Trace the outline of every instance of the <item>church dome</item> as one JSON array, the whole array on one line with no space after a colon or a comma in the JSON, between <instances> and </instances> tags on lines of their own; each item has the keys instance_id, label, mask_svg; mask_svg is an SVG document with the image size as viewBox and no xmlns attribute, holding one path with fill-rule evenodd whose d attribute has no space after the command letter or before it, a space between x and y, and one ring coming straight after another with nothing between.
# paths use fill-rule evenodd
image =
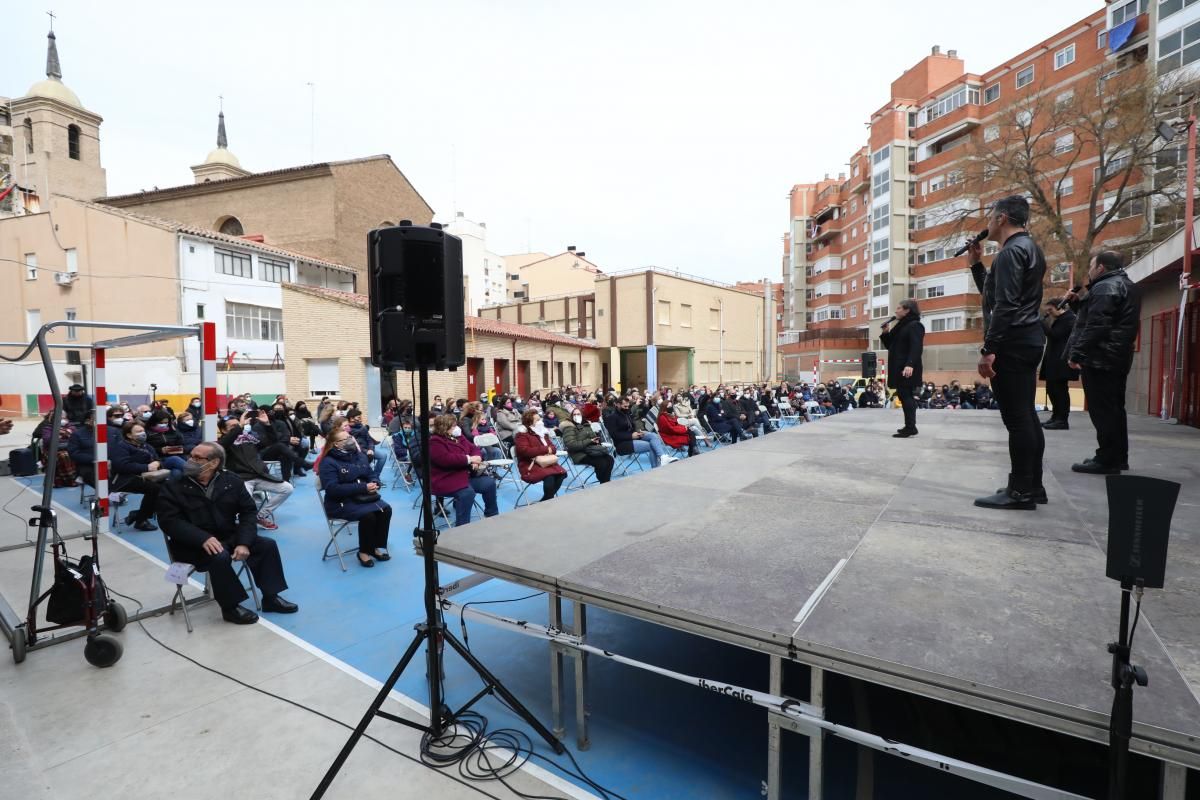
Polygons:
<instances>
[{"instance_id":1,"label":"church dome","mask_svg":"<svg viewBox=\"0 0 1200 800\"><path fill-rule=\"evenodd\" d=\"M218 147L210 152L205 159L204 164L217 164L231 166L241 169L240 162L234 154L225 147Z\"/></svg>"},{"instance_id":2,"label":"church dome","mask_svg":"<svg viewBox=\"0 0 1200 800\"><path fill-rule=\"evenodd\" d=\"M77 95L60 80L51 76L32 85L25 95L29 97L40 97L52 99L82 109L82 105Z\"/></svg>"}]
</instances>

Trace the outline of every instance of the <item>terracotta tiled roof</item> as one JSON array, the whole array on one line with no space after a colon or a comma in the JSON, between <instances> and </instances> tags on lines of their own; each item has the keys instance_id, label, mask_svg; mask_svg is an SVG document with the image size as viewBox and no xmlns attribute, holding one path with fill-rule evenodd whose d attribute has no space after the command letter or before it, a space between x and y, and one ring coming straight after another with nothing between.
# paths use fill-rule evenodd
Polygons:
<instances>
[{"instance_id":1,"label":"terracotta tiled roof","mask_svg":"<svg viewBox=\"0 0 1200 800\"><path fill-rule=\"evenodd\" d=\"M532 326L473 316L465 316L466 331L481 335L491 335L593 349L599 347L593 339L580 339L562 334L543 330ZM284 288L298 292L326 299L364 310L368 309L368 297L362 294L346 292L334 289L294 284L284 284Z\"/></svg>"}]
</instances>

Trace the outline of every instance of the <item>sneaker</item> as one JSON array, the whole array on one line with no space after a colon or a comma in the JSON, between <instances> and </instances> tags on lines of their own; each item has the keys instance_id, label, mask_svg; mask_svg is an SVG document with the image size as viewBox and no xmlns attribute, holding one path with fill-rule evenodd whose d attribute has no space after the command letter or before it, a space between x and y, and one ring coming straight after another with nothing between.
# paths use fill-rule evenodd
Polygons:
<instances>
[{"instance_id":1,"label":"sneaker","mask_svg":"<svg viewBox=\"0 0 1200 800\"><path fill-rule=\"evenodd\" d=\"M259 516L257 519L258 526L267 530L275 530L279 527L275 522L264 516Z\"/></svg>"},{"instance_id":2,"label":"sneaker","mask_svg":"<svg viewBox=\"0 0 1200 800\"><path fill-rule=\"evenodd\" d=\"M664 455L660 457L660 466L664 466L671 463L679 460L679 459L668 455Z\"/></svg>"}]
</instances>

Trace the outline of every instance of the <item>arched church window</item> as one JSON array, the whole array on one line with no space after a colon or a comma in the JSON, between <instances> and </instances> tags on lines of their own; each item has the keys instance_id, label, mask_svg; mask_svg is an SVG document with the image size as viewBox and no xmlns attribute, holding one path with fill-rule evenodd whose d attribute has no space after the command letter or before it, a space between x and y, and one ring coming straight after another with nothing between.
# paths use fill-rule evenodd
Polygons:
<instances>
[{"instance_id":1,"label":"arched church window","mask_svg":"<svg viewBox=\"0 0 1200 800\"><path fill-rule=\"evenodd\" d=\"M218 228L219 232L227 235L236 236L240 236L244 235L244 230L240 220L233 216L229 216L222 219Z\"/></svg>"},{"instance_id":2,"label":"arched church window","mask_svg":"<svg viewBox=\"0 0 1200 800\"><path fill-rule=\"evenodd\" d=\"M74 160L80 160L80 137L81 129L76 125L73 124L68 126L68 153L70 158Z\"/></svg>"},{"instance_id":3,"label":"arched church window","mask_svg":"<svg viewBox=\"0 0 1200 800\"><path fill-rule=\"evenodd\" d=\"M33 129L32 120L28 116L24 121L23 125L24 125L26 145L26 152L32 154L34 151Z\"/></svg>"}]
</instances>

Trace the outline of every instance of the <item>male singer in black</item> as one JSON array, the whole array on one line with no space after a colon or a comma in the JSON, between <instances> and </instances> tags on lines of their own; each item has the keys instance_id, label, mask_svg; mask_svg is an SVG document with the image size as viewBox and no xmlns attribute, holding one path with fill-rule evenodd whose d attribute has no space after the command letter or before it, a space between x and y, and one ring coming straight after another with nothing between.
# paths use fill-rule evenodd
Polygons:
<instances>
[{"instance_id":1,"label":"male singer in black","mask_svg":"<svg viewBox=\"0 0 1200 800\"><path fill-rule=\"evenodd\" d=\"M1128 436L1125 404L1127 377L1131 367L1140 321L1140 298L1136 287L1126 274L1121 254L1107 249L1093 257L1088 274L1089 282L1087 295L1081 301L1071 292L1067 297L1078 307L1078 317L1067 347L1070 367L1081 368L1088 411L1096 431L1099 446L1094 457L1072 465L1072 471L1093 474L1115 474L1128 469Z\"/></svg>"},{"instance_id":2,"label":"male singer in black","mask_svg":"<svg viewBox=\"0 0 1200 800\"><path fill-rule=\"evenodd\" d=\"M1034 510L1037 502L1047 502L1042 476L1045 437L1034 407L1038 366L1044 350L1045 335L1040 316L1045 262L1043 253L1028 232L1029 206L1025 198L1016 194L995 202L988 219L988 239L1002 245L989 271L981 263L982 246L974 243L968 251L971 272L981 294L986 335L977 367L980 376L992 382L993 393L1009 435L1011 469L1007 484L994 494L978 498L973 504L982 508L1013 510Z\"/></svg>"}]
</instances>

